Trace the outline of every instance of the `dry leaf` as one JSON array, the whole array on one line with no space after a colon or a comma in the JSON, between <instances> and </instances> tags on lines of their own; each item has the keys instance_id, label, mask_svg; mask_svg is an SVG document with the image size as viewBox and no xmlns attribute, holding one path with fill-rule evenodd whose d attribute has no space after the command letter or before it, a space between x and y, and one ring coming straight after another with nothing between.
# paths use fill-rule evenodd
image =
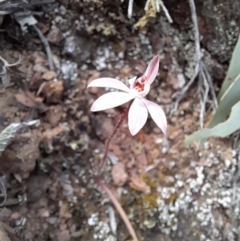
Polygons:
<instances>
[{"instance_id":1,"label":"dry leaf","mask_svg":"<svg viewBox=\"0 0 240 241\"><path fill-rule=\"evenodd\" d=\"M63 81L55 81L57 82L52 81L51 82L47 82L46 85L44 85L42 92L46 98L46 101L49 103L60 103L62 101L63 89L64 91Z\"/></svg>"},{"instance_id":2,"label":"dry leaf","mask_svg":"<svg viewBox=\"0 0 240 241\"><path fill-rule=\"evenodd\" d=\"M56 72L52 71L49 71L45 72L42 76L42 78L45 80L51 80L55 78L56 76Z\"/></svg>"},{"instance_id":3,"label":"dry leaf","mask_svg":"<svg viewBox=\"0 0 240 241\"><path fill-rule=\"evenodd\" d=\"M38 97L34 96L34 94L28 91L21 92L15 95L16 100L23 105L27 107L34 108L39 109L37 110L43 111L43 112L47 110L47 107L41 102L43 102L43 98Z\"/></svg>"}]
</instances>

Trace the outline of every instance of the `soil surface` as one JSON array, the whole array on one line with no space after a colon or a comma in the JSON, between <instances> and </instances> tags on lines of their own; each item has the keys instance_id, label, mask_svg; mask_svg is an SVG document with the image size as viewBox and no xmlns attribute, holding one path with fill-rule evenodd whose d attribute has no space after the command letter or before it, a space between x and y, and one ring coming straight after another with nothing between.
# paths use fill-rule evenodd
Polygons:
<instances>
[{"instance_id":1,"label":"soil surface","mask_svg":"<svg viewBox=\"0 0 240 241\"><path fill-rule=\"evenodd\" d=\"M108 159L102 177L125 210L140 240L145 241L187 241L238 240L239 236L240 199L239 178L239 150L232 139L209 139L200 150L194 145L187 148L184 144L185 137L200 128L200 114L201 104L199 98L200 85L197 79L177 108L176 112L172 113L177 94L193 76L195 65L195 52L194 31L188 1L164 1L174 22L170 24L162 11L151 18L144 14L145 1L135 1L131 20L127 16L128 2L115 1L63 1L34 5L31 10L42 14L36 14L37 26L49 43L55 69L50 69L45 46L33 26L28 26L24 31L10 14L5 16L0 26L0 56L12 64L18 60L19 56L23 57L20 65L9 67L10 81L7 86L0 84L0 132L11 124L39 120L39 125L25 126L14 134L0 157L0 185L2 192L2 205L0 209L0 240L25 241L74 241L80 240L121 241L132 240L123 222L106 194L94 181L93 176L104 153L104 145L128 105L95 113L90 112L91 103L108 90L101 88L86 89L87 84L98 77L111 77L120 79L127 84L129 78L142 75L149 61L155 54L159 53L161 60L159 73L147 97L161 106L167 115L168 123L167 136L163 135L150 117L143 129L134 138L130 135L126 120L110 143ZM196 1L196 5L203 57L203 61L212 79L215 91L218 92L225 75L231 55L239 33L239 20L240 4L236 1L219 1ZM213 101L210 96L208 100L205 122L211 118L211 105ZM226 24L230 18L232 23ZM22 8L15 10L21 12Z\"/></svg>"}]
</instances>

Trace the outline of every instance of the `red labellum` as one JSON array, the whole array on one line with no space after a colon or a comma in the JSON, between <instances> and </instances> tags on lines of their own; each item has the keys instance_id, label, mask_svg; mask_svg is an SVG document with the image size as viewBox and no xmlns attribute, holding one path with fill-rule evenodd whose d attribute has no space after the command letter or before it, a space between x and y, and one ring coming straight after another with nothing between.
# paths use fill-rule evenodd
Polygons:
<instances>
[{"instance_id":1,"label":"red labellum","mask_svg":"<svg viewBox=\"0 0 240 241\"><path fill-rule=\"evenodd\" d=\"M133 88L135 89L139 92L143 91L145 86L145 82L147 81L147 77L146 76L142 76L138 78L134 84L134 87Z\"/></svg>"}]
</instances>

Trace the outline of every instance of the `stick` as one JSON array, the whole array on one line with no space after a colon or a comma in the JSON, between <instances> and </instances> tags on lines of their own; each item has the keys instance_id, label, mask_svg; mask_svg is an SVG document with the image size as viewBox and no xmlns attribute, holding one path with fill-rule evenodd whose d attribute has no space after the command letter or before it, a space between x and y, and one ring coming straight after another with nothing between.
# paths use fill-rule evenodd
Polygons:
<instances>
[{"instance_id":1,"label":"stick","mask_svg":"<svg viewBox=\"0 0 240 241\"><path fill-rule=\"evenodd\" d=\"M191 15L194 27L195 46L196 58L196 62L194 74L190 80L182 90L180 93L180 94L175 103L173 110L172 110L170 115L172 116L176 111L178 107L179 103L183 98L188 90L194 82L199 73L200 69L200 64L202 57L201 51L200 48L200 40L198 24L197 18L196 9L195 5L194 0L189 0L190 7L191 11Z\"/></svg>"},{"instance_id":2,"label":"stick","mask_svg":"<svg viewBox=\"0 0 240 241\"><path fill-rule=\"evenodd\" d=\"M50 46L47 40L44 36L41 31L37 26L35 23L34 25L32 25L35 30L36 31L44 46L47 54L48 62L50 70L54 71L54 67L53 62L52 54Z\"/></svg>"},{"instance_id":3,"label":"stick","mask_svg":"<svg viewBox=\"0 0 240 241\"><path fill-rule=\"evenodd\" d=\"M173 21L170 15L168 10L165 6L162 0L159 0L159 3L163 10L169 22L169 23L173 23Z\"/></svg>"},{"instance_id":4,"label":"stick","mask_svg":"<svg viewBox=\"0 0 240 241\"><path fill-rule=\"evenodd\" d=\"M209 86L207 78L205 74L202 69L201 74L202 78L204 87L205 87L205 90L203 94L201 106L200 117L199 116L200 122L200 128L203 128L204 122L204 118L206 110L206 104L209 91Z\"/></svg>"},{"instance_id":5,"label":"stick","mask_svg":"<svg viewBox=\"0 0 240 241\"><path fill-rule=\"evenodd\" d=\"M131 18L132 17L133 7L133 0L129 0L128 9L128 17Z\"/></svg>"}]
</instances>

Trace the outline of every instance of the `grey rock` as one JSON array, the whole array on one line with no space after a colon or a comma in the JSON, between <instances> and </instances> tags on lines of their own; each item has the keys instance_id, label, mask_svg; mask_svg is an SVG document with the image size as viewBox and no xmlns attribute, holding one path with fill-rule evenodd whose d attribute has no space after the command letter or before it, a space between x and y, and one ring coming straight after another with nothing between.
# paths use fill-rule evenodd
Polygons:
<instances>
[{"instance_id":1,"label":"grey rock","mask_svg":"<svg viewBox=\"0 0 240 241\"><path fill-rule=\"evenodd\" d=\"M63 50L63 54L66 54L71 56L74 60L74 61L78 63L82 63L86 61L91 55L91 50L93 46L92 42L82 37L74 36L69 36L67 37L66 37Z\"/></svg>"}]
</instances>

